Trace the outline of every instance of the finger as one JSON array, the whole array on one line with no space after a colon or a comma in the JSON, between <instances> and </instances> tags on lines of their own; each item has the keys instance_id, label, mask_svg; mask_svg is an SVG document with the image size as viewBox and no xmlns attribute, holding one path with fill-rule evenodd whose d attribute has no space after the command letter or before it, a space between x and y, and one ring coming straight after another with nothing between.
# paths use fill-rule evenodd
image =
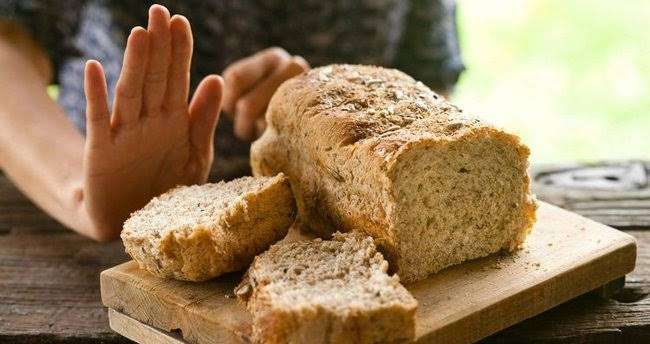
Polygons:
<instances>
[{"instance_id":1,"label":"finger","mask_svg":"<svg viewBox=\"0 0 650 344\"><path fill-rule=\"evenodd\" d=\"M225 84L223 104L224 111L232 116L235 111L235 104L239 97L248 92L251 88L285 61L289 59L290 55L281 48L274 47L263 50L252 56L240 60L230 65L224 72L224 78Z\"/></svg>"},{"instance_id":2,"label":"finger","mask_svg":"<svg viewBox=\"0 0 650 344\"><path fill-rule=\"evenodd\" d=\"M100 63L94 60L90 60L86 63L84 77L84 91L86 99L86 130L87 140L92 143L104 143L109 141L110 135L110 114L108 104L107 86L103 69Z\"/></svg>"},{"instance_id":3,"label":"finger","mask_svg":"<svg viewBox=\"0 0 650 344\"><path fill-rule=\"evenodd\" d=\"M135 27L131 32L128 39L121 73L116 86L116 93L114 103L115 115L113 119L113 126L126 125L136 122L139 118L142 102L142 90L147 59L148 41L148 32L141 27Z\"/></svg>"},{"instance_id":4,"label":"finger","mask_svg":"<svg viewBox=\"0 0 650 344\"><path fill-rule=\"evenodd\" d=\"M303 71L303 72L308 71L310 70L310 66L308 62L301 56L297 55L294 55L292 58L294 63L301 67Z\"/></svg>"},{"instance_id":5,"label":"finger","mask_svg":"<svg viewBox=\"0 0 650 344\"><path fill-rule=\"evenodd\" d=\"M302 57L294 57L285 63L268 77L261 82L252 90L241 98L236 105L234 127L235 135L241 139L245 140L249 140L253 138L255 129L255 122L258 118L262 118L272 96L275 92L282 82L307 70L308 66Z\"/></svg>"},{"instance_id":6,"label":"finger","mask_svg":"<svg viewBox=\"0 0 650 344\"><path fill-rule=\"evenodd\" d=\"M221 108L224 81L220 76L214 75L210 75L203 79L197 88L189 107L190 117L190 138L192 146L203 158L207 158L211 157L214 137L214 132Z\"/></svg>"},{"instance_id":7,"label":"finger","mask_svg":"<svg viewBox=\"0 0 650 344\"><path fill-rule=\"evenodd\" d=\"M262 135L266 128L266 121L264 117L260 118L255 121L255 137L258 138Z\"/></svg>"},{"instance_id":8,"label":"finger","mask_svg":"<svg viewBox=\"0 0 650 344\"><path fill-rule=\"evenodd\" d=\"M168 79L167 90L165 97L166 107L172 111L181 108L186 109L189 91L190 77L190 72L193 44L192 34L189 22L184 16L178 15L174 15L171 20L170 27L172 42L171 56L172 56ZM178 112L185 114L187 112Z\"/></svg>"},{"instance_id":9,"label":"finger","mask_svg":"<svg viewBox=\"0 0 650 344\"><path fill-rule=\"evenodd\" d=\"M164 6L158 5L154 5L149 8L148 31L150 39L149 50L149 62L145 81L144 94L144 101L147 116L155 116L159 114L160 106L162 105L167 85L168 69L171 57L170 13Z\"/></svg>"}]
</instances>

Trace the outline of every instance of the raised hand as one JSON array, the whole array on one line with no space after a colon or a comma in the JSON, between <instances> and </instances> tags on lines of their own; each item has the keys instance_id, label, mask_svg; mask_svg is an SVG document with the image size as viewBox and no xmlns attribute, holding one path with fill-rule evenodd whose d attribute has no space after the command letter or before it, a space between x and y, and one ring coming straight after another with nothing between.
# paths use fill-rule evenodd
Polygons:
<instances>
[{"instance_id":1,"label":"raised hand","mask_svg":"<svg viewBox=\"0 0 650 344\"><path fill-rule=\"evenodd\" d=\"M225 112L234 118L234 128L236 136L244 140L251 140L261 135L266 125L264 118L264 114L271 98L276 90L284 81L309 70L309 65L302 57L289 55L286 51L280 48L275 47L263 50L256 54L237 61L230 65L224 72L225 85L223 106Z\"/></svg>"},{"instance_id":2,"label":"raised hand","mask_svg":"<svg viewBox=\"0 0 650 344\"><path fill-rule=\"evenodd\" d=\"M179 184L196 184L205 182L213 160L213 134L220 110L223 82L219 76L209 75L202 80L189 103L190 67L193 43L189 21L179 14L171 17L167 9L159 5L150 7L148 28L136 27L130 33L125 51L123 66L117 85L112 110L108 106L106 82L101 64L96 61L88 61L85 73L85 92L87 100L87 135L84 156L84 173L83 206L98 240L112 239L119 234L122 223L131 212L141 207L153 197Z\"/></svg>"}]
</instances>

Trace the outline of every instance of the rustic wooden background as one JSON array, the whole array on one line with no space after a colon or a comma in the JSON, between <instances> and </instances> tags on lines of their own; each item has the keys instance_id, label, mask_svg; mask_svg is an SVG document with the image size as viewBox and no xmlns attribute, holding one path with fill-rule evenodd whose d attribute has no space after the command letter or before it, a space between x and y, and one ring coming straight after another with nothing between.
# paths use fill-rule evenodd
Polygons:
<instances>
[{"instance_id":1,"label":"rustic wooden background","mask_svg":"<svg viewBox=\"0 0 650 344\"><path fill-rule=\"evenodd\" d=\"M101 343L124 343L129 342L109 329L106 310L101 304L99 292L99 272L127 260L120 242L101 244L93 242L67 230L43 213L21 194L4 175L0 174L0 343L85 343L89 341ZM540 198L552 202L623 230L636 237L638 241L638 257L636 270L628 276L623 287L604 293L589 293L499 333L485 340L486 343L580 343L589 342L650 343L650 253L650 194L648 173L650 166L649 162L621 162L607 164L576 166L543 166L533 169L536 190ZM229 178L238 174L230 170L226 174ZM211 177L218 180L220 175L216 174Z\"/></svg>"}]
</instances>

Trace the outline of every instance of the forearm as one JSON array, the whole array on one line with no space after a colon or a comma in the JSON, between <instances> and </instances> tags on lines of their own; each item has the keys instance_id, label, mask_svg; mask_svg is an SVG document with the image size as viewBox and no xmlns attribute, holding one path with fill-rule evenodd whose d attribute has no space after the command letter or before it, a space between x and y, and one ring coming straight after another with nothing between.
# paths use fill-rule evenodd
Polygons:
<instances>
[{"instance_id":1,"label":"forearm","mask_svg":"<svg viewBox=\"0 0 650 344\"><path fill-rule=\"evenodd\" d=\"M82 165L84 140L56 103L46 93L47 80L24 52L0 38L0 116L0 167L31 200L63 224L80 232L88 231L86 218L81 207Z\"/></svg>"}]
</instances>

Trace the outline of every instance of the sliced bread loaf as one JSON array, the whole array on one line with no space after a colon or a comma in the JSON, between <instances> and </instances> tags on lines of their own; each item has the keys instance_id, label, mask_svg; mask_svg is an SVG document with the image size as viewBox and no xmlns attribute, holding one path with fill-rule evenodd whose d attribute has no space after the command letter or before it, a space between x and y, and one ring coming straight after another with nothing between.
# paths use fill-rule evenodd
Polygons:
<instances>
[{"instance_id":1,"label":"sliced bread loaf","mask_svg":"<svg viewBox=\"0 0 650 344\"><path fill-rule=\"evenodd\" d=\"M133 213L125 223L121 235L127 252L143 268L158 276L194 281L206 280L228 272L240 270L248 266L255 256L267 249L270 245L284 237L295 216L295 201L286 177L281 174L274 177L245 177L228 182L178 187L152 200L142 209Z\"/></svg>"},{"instance_id":2,"label":"sliced bread loaf","mask_svg":"<svg viewBox=\"0 0 650 344\"><path fill-rule=\"evenodd\" d=\"M355 233L335 233L332 241L319 239L277 244L256 258L234 293L246 303L253 316L253 337L256 342L271 343L362 343L397 342L410 340L414 337L415 327L414 319L417 302L400 283L397 275L389 276L387 272L388 264L376 249L372 238Z\"/></svg>"},{"instance_id":3,"label":"sliced bread loaf","mask_svg":"<svg viewBox=\"0 0 650 344\"><path fill-rule=\"evenodd\" d=\"M297 201L300 222L321 236L326 236L336 230L358 230L372 236L402 281L409 282L421 279L448 266L503 250L512 251L519 247L534 223L536 205L530 191L527 171L529 150L517 137L487 124L461 110L402 72L371 66L333 65L314 69L282 84L273 97L266 113L267 129L262 137L251 146L251 162L254 175L272 175L282 171L289 176Z\"/></svg>"}]
</instances>

